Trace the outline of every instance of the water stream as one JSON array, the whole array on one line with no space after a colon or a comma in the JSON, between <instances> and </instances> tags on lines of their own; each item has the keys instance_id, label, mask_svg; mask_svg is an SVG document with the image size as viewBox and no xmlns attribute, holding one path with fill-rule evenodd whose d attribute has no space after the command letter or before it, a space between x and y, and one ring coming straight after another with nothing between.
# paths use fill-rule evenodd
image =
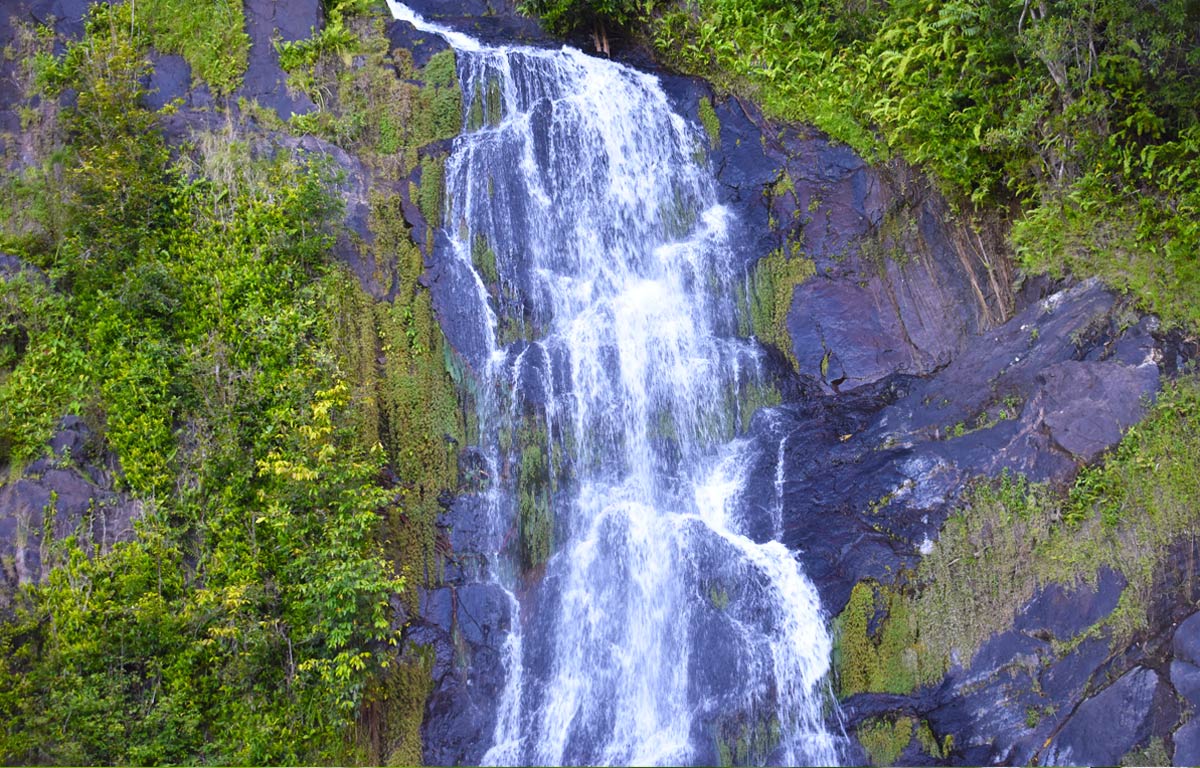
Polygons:
<instances>
[{"instance_id":1,"label":"water stream","mask_svg":"<svg viewBox=\"0 0 1200 768\"><path fill-rule=\"evenodd\" d=\"M731 212L717 203L703 130L678 115L654 76L570 49L491 46L424 21L402 5L392 4L393 14L425 31L443 35L456 50L463 95L463 130L445 163L446 204L440 257L458 260L472 280L484 357L479 369L479 441L491 483L485 492L497 538L508 540L491 573L511 594L513 631L506 640L507 680L485 762L493 764L683 764L704 760L793 764L837 762L839 740L827 725L830 640L815 590L783 544L748 538L744 517L749 441L740 438L745 388L758 386L760 349L737 334L736 274L728 235ZM781 499L767 504L778 536Z\"/></svg>"}]
</instances>

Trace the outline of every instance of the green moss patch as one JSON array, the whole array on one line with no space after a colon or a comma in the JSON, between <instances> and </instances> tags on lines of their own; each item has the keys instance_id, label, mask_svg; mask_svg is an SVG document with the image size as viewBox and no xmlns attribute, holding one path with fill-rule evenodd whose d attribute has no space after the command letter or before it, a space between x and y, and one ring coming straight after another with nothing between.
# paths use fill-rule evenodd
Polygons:
<instances>
[{"instance_id":1,"label":"green moss patch","mask_svg":"<svg viewBox=\"0 0 1200 768\"><path fill-rule=\"evenodd\" d=\"M786 253L780 249L759 260L751 273L745 297L743 315L749 317L749 329L763 343L771 346L783 353L798 371L799 365L792 349L791 339L786 324L795 288L815 274L815 268L813 262L797 253Z\"/></svg>"},{"instance_id":2,"label":"green moss patch","mask_svg":"<svg viewBox=\"0 0 1200 768\"><path fill-rule=\"evenodd\" d=\"M904 749L913 739L914 722L911 718L903 717L894 720L882 719L870 719L861 724L856 731L857 737L869 756L872 765L883 766L890 766L895 764Z\"/></svg>"}]
</instances>

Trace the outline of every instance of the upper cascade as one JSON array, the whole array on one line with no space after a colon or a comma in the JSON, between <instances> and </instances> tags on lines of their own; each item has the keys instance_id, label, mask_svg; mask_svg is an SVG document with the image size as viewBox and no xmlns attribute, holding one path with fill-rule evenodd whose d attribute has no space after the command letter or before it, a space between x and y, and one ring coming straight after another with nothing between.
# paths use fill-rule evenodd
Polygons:
<instances>
[{"instance_id":1,"label":"upper cascade","mask_svg":"<svg viewBox=\"0 0 1200 768\"><path fill-rule=\"evenodd\" d=\"M766 534L750 535L752 509L777 506L758 498L748 503L745 479L752 444L739 438L748 392L762 386L758 345L738 337L738 287L744 280L732 257L729 210L718 204L703 131L675 111L655 76L569 49L486 46L468 36L425 21L403 5L389 3L396 18L443 37L456 49L463 100L463 129L444 165L445 202L435 258L453 261L477 302L479 345L479 447L488 464L486 497L498 544L490 575L511 590L514 614L505 688L485 762L496 764L675 764L723 761L834 764L842 741L827 725L830 638L815 590L778 538L777 513Z\"/></svg>"}]
</instances>

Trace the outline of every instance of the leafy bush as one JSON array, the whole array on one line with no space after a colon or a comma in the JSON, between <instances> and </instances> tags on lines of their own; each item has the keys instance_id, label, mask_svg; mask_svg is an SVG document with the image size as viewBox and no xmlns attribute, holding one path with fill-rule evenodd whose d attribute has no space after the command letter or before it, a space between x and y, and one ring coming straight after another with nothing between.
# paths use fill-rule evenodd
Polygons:
<instances>
[{"instance_id":1,"label":"leafy bush","mask_svg":"<svg viewBox=\"0 0 1200 768\"><path fill-rule=\"evenodd\" d=\"M623 28L646 19L654 8L657 0L521 0L518 6L521 13L539 17L549 30L557 34L566 34L578 29L586 29L598 24Z\"/></svg>"}]
</instances>

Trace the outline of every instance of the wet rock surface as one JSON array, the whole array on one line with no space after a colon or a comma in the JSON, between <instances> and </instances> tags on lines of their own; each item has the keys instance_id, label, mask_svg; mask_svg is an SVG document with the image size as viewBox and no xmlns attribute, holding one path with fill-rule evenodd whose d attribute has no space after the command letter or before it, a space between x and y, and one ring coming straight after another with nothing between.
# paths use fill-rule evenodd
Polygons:
<instances>
[{"instance_id":1,"label":"wet rock surface","mask_svg":"<svg viewBox=\"0 0 1200 768\"><path fill-rule=\"evenodd\" d=\"M109 551L116 543L134 538L134 522L141 514L141 505L113 488L113 457L105 452L93 433L79 417L69 416L63 419L49 444L50 455L34 462L24 469L18 478L0 486L0 613L7 609L15 591L20 585L40 583L55 565L53 543L74 535L85 550Z\"/></svg>"},{"instance_id":2,"label":"wet rock surface","mask_svg":"<svg viewBox=\"0 0 1200 768\"><path fill-rule=\"evenodd\" d=\"M423 592L419 619L406 632L407 640L414 644L433 648L435 653L432 687L426 710L425 764L433 765L480 764L496 720L496 706L505 684L503 646L511 627L512 614L507 594L495 584L471 583L458 580Z\"/></svg>"},{"instance_id":3,"label":"wet rock surface","mask_svg":"<svg viewBox=\"0 0 1200 768\"><path fill-rule=\"evenodd\" d=\"M761 448L752 483L773 497L779 457L783 456L783 543L799 551L807 573L816 581L829 612L840 612L854 583L864 578L891 580L889 575L916 564L922 544L935 539L953 503L970 479L1012 471L1036 481L1069 481L1080 466L1117 442L1123 430L1136 423L1159 386L1158 343L1147 320L1121 330L1115 298L1096 283L1082 283L1062 289L1020 311L1004 325L972 339L968 349L933 376L922 378L897 374L841 395L823 395L814 381L809 397L786 404L755 420L751 429Z\"/></svg>"},{"instance_id":4,"label":"wet rock surface","mask_svg":"<svg viewBox=\"0 0 1200 768\"><path fill-rule=\"evenodd\" d=\"M244 7L247 33L251 43L248 66L241 86L233 95L234 101L240 98L256 101L259 105L274 110L283 121L295 114L305 114L317 108L308 95L291 92L287 87L287 78L280 66L278 53L274 43L276 39L287 42L308 38L324 24L320 0L246 0Z\"/></svg>"}]
</instances>

